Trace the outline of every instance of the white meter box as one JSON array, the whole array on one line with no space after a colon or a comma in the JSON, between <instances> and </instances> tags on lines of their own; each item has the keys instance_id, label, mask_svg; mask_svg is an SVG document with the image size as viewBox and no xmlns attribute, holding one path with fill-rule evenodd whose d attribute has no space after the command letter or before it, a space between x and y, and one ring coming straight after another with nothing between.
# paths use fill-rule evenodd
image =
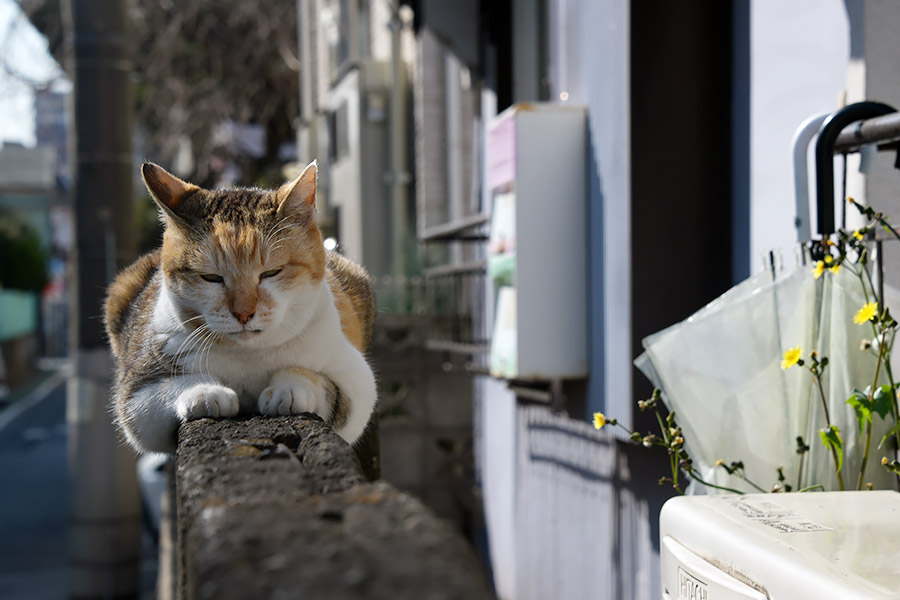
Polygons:
<instances>
[{"instance_id":1,"label":"white meter box","mask_svg":"<svg viewBox=\"0 0 900 600\"><path fill-rule=\"evenodd\" d=\"M490 359L492 375L503 378L529 380L573 379L587 376L587 309L586 114L584 107L529 103L513 105L488 124L486 148L487 177L492 215L488 257L488 270L494 285L494 320Z\"/></svg>"},{"instance_id":2,"label":"white meter box","mask_svg":"<svg viewBox=\"0 0 900 600\"><path fill-rule=\"evenodd\" d=\"M862 599L875 600L900 599L900 494L892 491L865 491L861 492L823 492L679 497L669 500L663 507L660 518L662 591L664 600L725 600Z\"/></svg>"}]
</instances>

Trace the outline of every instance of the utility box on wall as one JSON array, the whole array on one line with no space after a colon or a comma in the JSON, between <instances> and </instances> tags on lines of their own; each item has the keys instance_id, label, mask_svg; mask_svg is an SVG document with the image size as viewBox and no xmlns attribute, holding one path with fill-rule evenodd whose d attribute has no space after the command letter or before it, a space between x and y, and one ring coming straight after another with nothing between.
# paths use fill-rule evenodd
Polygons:
<instances>
[{"instance_id":1,"label":"utility box on wall","mask_svg":"<svg viewBox=\"0 0 900 600\"><path fill-rule=\"evenodd\" d=\"M491 207L492 220L488 254L488 271L493 284L493 324L490 353L490 371L494 377L538 381L587 377L587 317L586 112L583 107L545 104L523 103L514 105L496 117L488 126L486 148L487 205Z\"/></svg>"}]
</instances>

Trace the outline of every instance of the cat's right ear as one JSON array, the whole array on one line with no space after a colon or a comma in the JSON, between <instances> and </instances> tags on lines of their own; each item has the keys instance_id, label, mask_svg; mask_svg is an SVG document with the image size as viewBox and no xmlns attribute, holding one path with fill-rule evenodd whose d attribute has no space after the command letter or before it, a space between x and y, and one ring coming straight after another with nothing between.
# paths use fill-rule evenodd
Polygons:
<instances>
[{"instance_id":1,"label":"cat's right ear","mask_svg":"<svg viewBox=\"0 0 900 600\"><path fill-rule=\"evenodd\" d=\"M144 162L141 169L143 180L153 199L167 217L176 222L184 221L178 214L178 208L184 198L191 193L200 189L198 186L185 182L171 174L161 167L152 163Z\"/></svg>"},{"instance_id":2,"label":"cat's right ear","mask_svg":"<svg viewBox=\"0 0 900 600\"><path fill-rule=\"evenodd\" d=\"M296 179L281 186L276 193L280 200L277 212L280 218L291 215L305 216L312 215L310 222L314 223L317 181L317 161L313 160Z\"/></svg>"}]
</instances>

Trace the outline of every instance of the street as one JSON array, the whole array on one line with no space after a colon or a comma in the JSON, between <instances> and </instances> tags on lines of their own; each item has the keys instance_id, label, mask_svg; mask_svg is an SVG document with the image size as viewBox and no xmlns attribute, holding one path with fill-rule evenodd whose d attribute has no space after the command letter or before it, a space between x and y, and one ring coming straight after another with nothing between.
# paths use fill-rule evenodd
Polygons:
<instances>
[{"instance_id":1,"label":"street","mask_svg":"<svg viewBox=\"0 0 900 600\"><path fill-rule=\"evenodd\" d=\"M0 410L0 561L0 600L59 600L68 595L67 583L69 491L67 456L66 394L65 371L59 371L49 376L32 391L11 405ZM153 598L156 576L156 543L145 533L143 543L144 558L141 568L141 598Z\"/></svg>"},{"instance_id":2,"label":"street","mask_svg":"<svg viewBox=\"0 0 900 600\"><path fill-rule=\"evenodd\" d=\"M68 508L68 489L66 455L65 380L61 374L54 374L24 398L0 412L0 519L0 599L57 599L66 597L66 562L67 558L66 527Z\"/></svg>"}]
</instances>

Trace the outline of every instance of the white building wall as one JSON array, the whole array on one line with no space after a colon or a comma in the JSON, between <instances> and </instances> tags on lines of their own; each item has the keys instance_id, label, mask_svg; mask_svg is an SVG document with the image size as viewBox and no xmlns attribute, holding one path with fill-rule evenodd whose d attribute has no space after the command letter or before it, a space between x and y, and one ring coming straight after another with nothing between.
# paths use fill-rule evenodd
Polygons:
<instances>
[{"instance_id":1,"label":"white building wall","mask_svg":"<svg viewBox=\"0 0 900 600\"><path fill-rule=\"evenodd\" d=\"M362 152L360 119L360 72L355 70L350 72L335 86L329 92L326 106L333 111L345 111L346 117L347 155L338 156L331 165L330 181L331 179L330 202L340 210L341 231L339 233L342 254L361 264L365 264L363 242L365 225L363 221L361 168ZM331 140L331 144L337 144L337 140Z\"/></svg>"},{"instance_id":2,"label":"white building wall","mask_svg":"<svg viewBox=\"0 0 900 600\"><path fill-rule=\"evenodd\" d=\"M794 223L795 209L791 147L791 139L798 126L811 114L836 111L847 84L849 54L849 23L843 0L752 0L750 31L751 46L750 67L750 237L749 272L754 273L762 267L763 255L771 249L781 249L786 265L793 264L793 246L797 239Z\"/></svg>"}]
</instances>

